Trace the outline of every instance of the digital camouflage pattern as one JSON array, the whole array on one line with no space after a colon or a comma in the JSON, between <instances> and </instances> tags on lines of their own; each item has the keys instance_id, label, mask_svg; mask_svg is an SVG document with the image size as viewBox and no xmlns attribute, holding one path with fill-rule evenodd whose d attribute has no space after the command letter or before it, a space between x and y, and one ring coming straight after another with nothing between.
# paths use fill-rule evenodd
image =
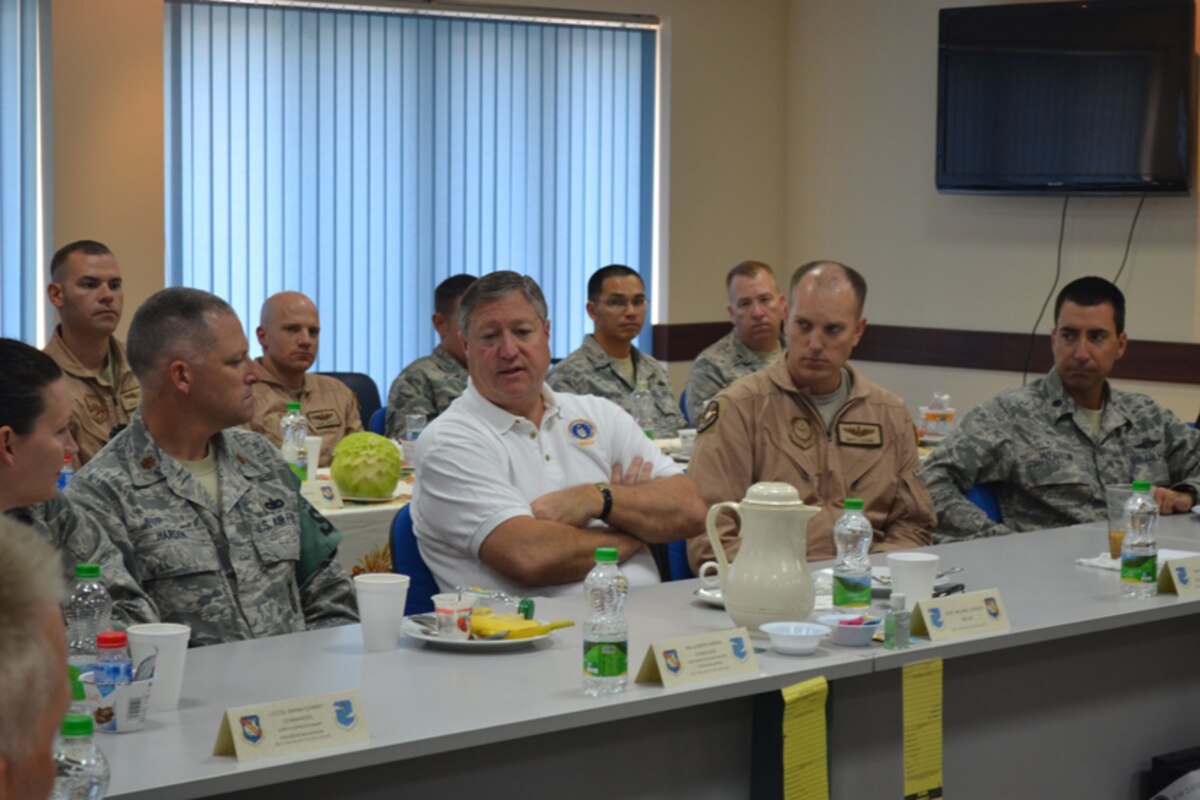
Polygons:
<instances>
[{"instance_id":1,"label":"digital camouflage pattern","mask_svg":"<svg viewBox=\"0 0 1200 800\"><path fill-rule=\"evenodd\" d=\"M139 411L124 431L68 484L67 495L101 527L122 553L127 567L156 605L161 620L191 625L193 646L275 635L355 622L357 617L351 583L344 569L334 559L341 535L299 495L297 480L276 448L260 435L234 428L213 435L209 446L216 449L222 505L219 509L198 480L182 464L168 456L151 436Z\"/></svg>"},{"instance_id":2,"label":"digital camouflage pattern","mask_svg":"<svg viewBox=\"0 0 1200 800\"><path fill-rule=\"evenodd\" d=\"M127 571L121 553L101 530L89 521L88 516L78 513L67 497L59 492L51 501L8 511L7 516L32 527L61 553L63 564L63 573L69 587L75 577L75 566L80 563L95 563L101 566L100 579L114 601L113 620L119 629L134 624L159 621L157 611L138 583Z\"/></svg>"},{"instance_id":3,"label":"digital camouflage pattern","mask_svg":"<svg viewBox=\"0 0 1200 800\"><path fill-rule=\"evenodd\" d=\"M1105 486L1141 480L1194 493L1200 490L1200 434L1144 395L1121 392L1107 386L1099 436L1094 436L1085 416L1054 371L1023 388L1006 391L970 412L928 458L921 474L937 506L939 522L935 537L939 541L953 541L1060 527L1107 518ZM994 523L964 495L977 484L994 484L1004 524Z\"/></svg>"},{"instance_id":4,"label":"digital camouflage pattern","mask_svg":"<svg viewBox=\"0 0 1200 800\"><path fill-rule=\"evenodd\" d=\"M747 346L738 338L736 331L732 331L701 352L695 360L686 384L686 405L687 417L694 426L707 401L712 399L722 390L738 379L754 372L770 363L764 354L758 353ZM780 348L786 344L780 337Z\"/></svg>"},{"instance_id":5,"label":"digital camouflage pattern","mask_svg":"<svg viewBox=\"0 0 1200 800\"><path fill-rule=\"evenodd\" d=\"M545 382L556 391L585 395L589 394L609 399L635 417L632 399L636 386L629 383L592 335L588 333L581 346L552 369ZM654 402L654 417L651 421L654 438L670 438L676 436L679 430L687 427L675 398L665 366L634 346L632 353L636 380L645 380Z\"/></svg>"},{"instance_id":6,"label":"digital camouflage pattern","mask_svg":"<svg viewBox=\"0 0 1200 800\"><path fill-rule=\"evenodd\" d=\"M388 394L386 418L386 431L388 438L403 439L405 432L405 414L424 414L429 422L446 410L449 406L467 388L468 370L456 360L439 344L429 356L419 358L407 366L392 383Z\"/></svg>"}]
</instances>

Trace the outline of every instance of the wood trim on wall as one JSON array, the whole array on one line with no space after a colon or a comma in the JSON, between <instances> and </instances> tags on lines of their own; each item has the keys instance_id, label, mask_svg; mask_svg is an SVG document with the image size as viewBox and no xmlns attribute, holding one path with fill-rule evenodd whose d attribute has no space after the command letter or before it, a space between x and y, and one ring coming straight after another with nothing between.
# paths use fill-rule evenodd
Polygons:
<instances>
[{"instance_id":1,"label":"wood trim on wall","mask_svg":"<svg viewBox=\"0 0 1200 800\"><path fill-rule=\"evenodd\" d=\"M1026 334L870 324L854 354L855 360L970 369L1024 372L1031 338ZM1125 355L1112 372L1114 378L1184 384L1200 383L1200 344L1131 340ZM653 326L654 356L665 361L691 361L705 348L730 331L729 322L713 322ZM1049 336L1035 336L1028 368L1031 375L1045 373L1052 365Z\"/></svg>"}]
</instances>

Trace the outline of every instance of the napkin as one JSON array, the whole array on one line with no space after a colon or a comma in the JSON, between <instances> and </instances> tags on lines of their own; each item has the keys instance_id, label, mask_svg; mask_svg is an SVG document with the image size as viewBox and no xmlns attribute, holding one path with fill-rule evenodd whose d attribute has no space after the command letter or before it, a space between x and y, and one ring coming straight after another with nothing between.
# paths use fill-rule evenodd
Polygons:
<instances>
[{"instance_id":1,"label":"napkin","mask_svg":"<svg viewBox=\"0 0 1200 800\"><path fill-rule=\"evenodd\" d=\"M1120 559L1112 559L1107 552L1103 552L1094 558L1078 558L1075 563L1080 565L1113 571L1119 571L1121 566ZM1157 555L1159 564L1198 554L1188 551L1179 551L1168 549L1160 549Z\"/></svg>"}]
</instances>

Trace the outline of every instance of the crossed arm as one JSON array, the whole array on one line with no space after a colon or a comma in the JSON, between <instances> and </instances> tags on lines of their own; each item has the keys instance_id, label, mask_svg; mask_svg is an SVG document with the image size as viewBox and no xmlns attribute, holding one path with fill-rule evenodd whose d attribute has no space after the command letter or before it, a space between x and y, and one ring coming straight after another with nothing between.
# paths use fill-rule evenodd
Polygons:
<instances>
[{"instance_id":1,"label":"crossed arm","mask_svg":"<svg viewBox=\"0 0 1200 800\"><path fill-rule=\"evenodd\" d=\"M534 516L513 517L496 527L480 546L479 558L491 567L526 585L542 585L581 580L593 565L596 547L616 546L621 562L632 556L646 544L693 536L703 529L706 508L691 480L685 474L651 480L652 465L637 457L626 467L614 465L610 483L614 502L607 521L612 531L586 527L603 512L603 495L594 484L583 484L552 492L535 499L531 505Z\"/></svg>"}]
</instances>

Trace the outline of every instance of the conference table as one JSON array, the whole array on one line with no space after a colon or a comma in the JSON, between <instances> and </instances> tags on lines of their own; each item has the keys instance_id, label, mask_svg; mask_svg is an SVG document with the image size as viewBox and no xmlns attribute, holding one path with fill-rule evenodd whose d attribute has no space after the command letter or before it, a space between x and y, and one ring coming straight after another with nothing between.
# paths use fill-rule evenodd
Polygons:
<instances>
[{"instance_id":1,"label":"conference table","mask_svg":"<svg viewBox=\"0 0 1200 800\"><path fill-rule=\"evenodd\" d=\"M1010 632L933 643L920 641L906 651L839 647L826 642L811 656L782 656L767 648L757 655L759 671L751 676L675 689L633 684L620 696L588 699L581 690L581 627L561 630L520 650L500 653L439 651L405 636L393 652L364 654L358 625L189 650L180 709L151 716L143 732L99 737L113 767L109 798L255 797L346 798L420 797L749 798L763 736L776 737L770 702L782 688L822 674L829 683L828 758L831 798L903 797L902 667L930 659L943 659L943 760L945 796L978 800L1024 797L1141 798L1138 774L1147 769L1152 756L1199 745L1200 603L1170 595L1135 601L1120 596L1117 573L1076 564L1107 549L1106 525L1098 524L934 546L944 566L960 566L967 591L998 588L1012 623ZM225 708L349 689L360 691L371 736L368 744L244 764L210 752ZM726 613L694 598L698 580L635 589L628 598L631 675L651 642L734 627ZM1189 514L1160 521L1159 547L1200 553L1200 517ZM585 619L582 596L538 600L538 617Z\"/></svg>"}]
</instances>

